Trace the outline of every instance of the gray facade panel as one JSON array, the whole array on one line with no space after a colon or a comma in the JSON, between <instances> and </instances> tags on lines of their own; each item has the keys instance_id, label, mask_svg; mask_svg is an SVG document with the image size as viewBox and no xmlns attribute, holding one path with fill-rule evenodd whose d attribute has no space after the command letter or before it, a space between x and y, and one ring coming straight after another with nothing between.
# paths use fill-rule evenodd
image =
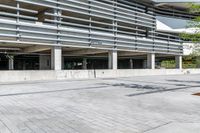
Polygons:
<instances>
[{"instance_id":1,"label":"gray facade panel","mask_svg":"<svg viewBox=\"0 0 200 133\"><path fill-rule=\"evenodd\" d=\"M148 7L137 3L124 0L45 0L41 1L37 0L14 0L11 2L0 2L0 8L2 9L0 13L0 42L9 43L18 43L44 45L53 45L77 47L92 47L106 49L126 50L170 54L182 54L183 49L180 41L178 35L174 35L169 33L160 33L156 31L156 16L152 7Z\"/></svg>"}]
</instances>

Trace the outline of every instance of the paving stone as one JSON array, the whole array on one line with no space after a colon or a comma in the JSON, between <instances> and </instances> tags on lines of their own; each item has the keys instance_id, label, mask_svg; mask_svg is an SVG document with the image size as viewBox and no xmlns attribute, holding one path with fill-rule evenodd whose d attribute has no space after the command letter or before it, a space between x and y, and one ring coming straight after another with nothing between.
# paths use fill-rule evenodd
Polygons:
<instances>
[{"instance_id":1,"label":"paving stone","mask_svg":"<svg viewBox=\"0 0 200 133\"><path fill-rule=\"evenodd\" d=\"M200 129L200 96L195 96L191 94L200 92L200 75L175 75L173 76L151 76L139 77L123 78L101 79L79 80L30 82L7 84L0 84L0 133L84 133L155 133L199 133Z\"/></svg>"}]
</instances>

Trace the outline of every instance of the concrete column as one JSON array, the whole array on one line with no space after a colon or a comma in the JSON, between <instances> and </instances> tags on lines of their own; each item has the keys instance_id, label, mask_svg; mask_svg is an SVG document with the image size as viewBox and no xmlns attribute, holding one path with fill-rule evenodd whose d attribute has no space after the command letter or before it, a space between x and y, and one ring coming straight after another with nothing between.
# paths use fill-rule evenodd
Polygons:
<instances>
[{"instance_id":1,"label":"concrete column","mask_svg":"<svg viewBox=\"0 0 200 133\"><path fill-rule=\"evenodd\" d=\"M143 60L143 65L142 63L143 67L141 68L146 69L147 67L147 60Z\"/></svg>"},{"instance_id":2,"label":"concrete column","mask_svg":"<svg viewBox=\"0 0 200 133\"><path fill-rule=\"evenodd\" d=\"M130 59L129 61L130 65L130 69L133 69L133 59Z\"/></svg>"},{"instance_id":3,"label":"concrete column","mask_svg":"<svg viewBox=\"0 0 200 133\"><path fill-rule=\"evenodd\" d=\"M62 68L62 48L58 46L54 46L53 48L52 46L51 53L51 69L54 70L61 70Z\"/></svg>"},{"instance_id":4,"label":"concrete column","mask_svg":"<svg viewBox=\"0 0 200 133\"><path fill-rule=\"evenodd\" d=\"M23 65L22 63L22 69L25 70L26 70L26 64L25 60L22 61Z\"/></svg>"},{"instance_id":5,"label":"concrete column","mask_svg":"<svg viewBox=\"0 0 200 133\"><path fill-rule=\"evenodd\" d=\"M150 69L155 69L155 54L153 53L151 53L147 55L147 68Z\"/></svg>"},{"instance_id":6,"label":"concrete column","mask_svg":"<svg viewBox=\"0 0 200 133\"><path fill-rule=\"evenodd\" d=\"M109 51L108 56L108 66L109 64L108 68L111 69L117 69L118 62L117 51L115 50L111 51Z\"/></svg>"},{"instance_id":7,"label":"concrete column","mask_svg":"<svg viewBox=\"0 0 200 133\"><path fill-rule=\"evenodd\" d=\"M176 66L177 69L182 69L182 56L181 55L177 55L175 58Z\"/></svg>"},{"instance_id":8,"label":"concrete column","mask_svg":"<svg viewBox=\"0 0 200 133\"><path fill-rule=\"evenodd\" d=\"M85 69L86 71L87 67L87 59L85 58L83 58L83 64L82 69Z\"/></svg>"},{"instance_id":9,"label":"concrete column","mask_svg":"<svg viewBox=\"0 0 200 133\"><path fill-rule=\"evenodd\" d=\"M50 70L51 68L51 63L50 65L51 60L50 62L51 58L51 56L47 55L40 55L39 58L39 69L42 70Z\"/></svg>"},{"instance_id":10,"label":"concrete column","mask_svg":"<svg viewBox=\"0 0 200 133\"><path fill-rule=\"evenodd\" d=\"M13 57L12 55L8 57L9 61L8 66L9 64L9 70L14 70L14 55Z\"/></svg>"}]
</instances>

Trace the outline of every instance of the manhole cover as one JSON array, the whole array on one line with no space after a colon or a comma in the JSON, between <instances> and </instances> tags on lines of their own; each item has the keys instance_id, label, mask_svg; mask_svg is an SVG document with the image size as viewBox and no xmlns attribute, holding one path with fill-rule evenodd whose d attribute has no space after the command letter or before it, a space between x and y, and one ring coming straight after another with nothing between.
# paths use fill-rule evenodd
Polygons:
<instances>
[{"instance_id":1,"label":"manhole cover","mask_svg":"<svg viewBox=\"0 0 200 133\"><path fill-rule=\"evenodd\" d=\"M200 96L200 93L196 93L192 95Z\"/></svg>"}]
</instances>

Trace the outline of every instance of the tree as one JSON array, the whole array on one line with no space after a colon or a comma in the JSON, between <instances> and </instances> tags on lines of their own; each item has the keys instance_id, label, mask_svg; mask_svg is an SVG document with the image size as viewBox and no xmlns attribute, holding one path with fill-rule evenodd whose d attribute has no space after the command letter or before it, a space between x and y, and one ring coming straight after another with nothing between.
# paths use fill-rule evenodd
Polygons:
<instances>
[{"instance_id":1,"label":"tree","mask_svg":"<svg viewBox=\"0 0 200 133\"><path fill-rule=\"evenodd\" d=\"M189 12L193 14L195 14L196 18L195 16L191 21L189 21L187 28L190 28L192 32L193 33L185 33L181 34L181 37L186 40L190 40L195 43L200 43L200 14L199 16L200 12L200 4L188 4L190 5Z\"/></svg>"},{"instance_id":2,"label":"tree","mask_svg":"<svg viewBox=\"0 0 200 133\"><path fill-rule=\"evenodd\" d=\"M181 38L185 39L183 40L188 40L193 42L194 44L192 50L192 54L186 57L183 58L185 58L190 57L192 60L195 59L195 63L198 68L200 67L200 14L199 16L200 12L200 4L189 4L190 7L189 10L190 13L195 14L195 17L189 21L188 26L187 24L187 28L191 29L192 32L190 33L186 33L186 32L181 34Z\"/></svg>"}]
</instances>

